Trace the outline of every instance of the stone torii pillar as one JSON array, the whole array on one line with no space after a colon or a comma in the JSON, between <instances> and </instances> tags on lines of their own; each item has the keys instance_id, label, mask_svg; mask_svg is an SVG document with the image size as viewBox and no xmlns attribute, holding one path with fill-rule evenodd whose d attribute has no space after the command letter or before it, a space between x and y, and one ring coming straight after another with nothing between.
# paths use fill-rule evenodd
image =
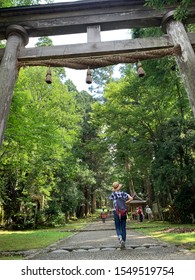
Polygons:
<instances>
[{"instance_id":1,"label":"stone torii pillar","mask_svg":"<svg viewBox=\"0 0 195 280\"><path fill-rule=\"evenodd\" d=\"M195 118L195 54L191 44L184 26L182 22L174 20L173 15L174 15L174 11L170 11L163 17L162 24L163 30L166 31L171 38L175 46L176 45L180 45L182 53L181 54L176 56L176 61L179 68L181 77L183 81L186 91L188 95L189 101L192 108L193 114Z\"/></svg>"},{"instance_id":2,"label":"stone torii pillar","mask_svg":"<svg viewBox=\"0 0 195 280\"><path fill-rule=\"evenodd\" d=\"M4 134L5 129L8 116L13 94L15 83L17 79L18 75L18 67L17 62L18 54L21 48L28 44L29 37L26 31L23 27L16 25L10 25L6 31L6 35L7 41L5 50L0 66L0 146L2 145Z\"/></svg>"}]
</instances>

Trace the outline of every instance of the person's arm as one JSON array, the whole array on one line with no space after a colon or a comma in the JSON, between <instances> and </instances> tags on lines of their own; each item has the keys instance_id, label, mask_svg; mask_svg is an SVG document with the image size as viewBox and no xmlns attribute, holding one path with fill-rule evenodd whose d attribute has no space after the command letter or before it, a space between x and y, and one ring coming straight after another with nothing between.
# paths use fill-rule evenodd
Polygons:
<instances>
[{"instance_id":1,"label":"person's arm","mask_svg":"<svg viewBox=\"0 0 195 280\"><path fill-rule=\"evenodd\" d=\"M127 198L126 203L130 203L133 199L133 197L131 197L128 193L128 200Z\"/></svg>"}]
</instances>

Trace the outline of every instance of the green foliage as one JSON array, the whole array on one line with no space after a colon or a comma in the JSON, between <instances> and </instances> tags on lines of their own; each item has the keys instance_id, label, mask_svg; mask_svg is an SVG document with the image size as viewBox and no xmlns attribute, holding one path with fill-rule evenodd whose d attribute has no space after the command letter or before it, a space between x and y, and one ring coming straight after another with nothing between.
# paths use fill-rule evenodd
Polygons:
<instances>
[{"instance_id":1,"label":"green foliage","mask_svg":"<svg viewBox=\"0 0 195 280\"><path fill-rule=\"evenodd\" d=\"M181 20L181 21L186 19L188 15L189 11L189 7L193 2L193 0L180 0L182 1L174 0L146 0L146 4L145 5L151 6L160 10L164 8L165 6L170 5L177 5L177 7L175 11L175 15L174 15L177 20Z\"/></svg>"},{"instance_id":2,"label":"green foliage","mask_svg":"<svg viewBox=\"0 0 195 280\"><path fill-rule=\"evenodd\" d=\"M52 38L51 40L50 38L46 36L44 37L39 38L37 43L35 45L36 47L49 46L53 46Z\"/></svg>"},{"instance_id":3,"label":"green foliage","mask_svg":"<svg viewBox=\"0 0 195 280\"><path fill-rule=\"evenodd\" d=\"M0 0L0 8L7 7L8 7L12 4L10 2L12 1L8 0Z\"/></svg>"},{"instance_id":4,"label":"green foliage","mask_svg":"<svg viewBox=\"0 0 195 280\"><path fill-rule=\"evenodd\" d=\"M20 77L16 86L13 99L3 145L1 152L1 170L0 175L4 183L1 188L1 199L4 206L4 216L7 221L11 219L13 223L27 224L28 219L35 226L40 218L40 222L44 221L38 215L42 207L45 200L49 199L51 190L55 187L59 179L56 176L56 171L63 163L65 158L69 157L73 145L77 138L79 130L78 125L80 118L75 109L76 104L73 94L69 94L66 86L62 84L55 72L53 72L53 84L49 85L45 83L45 68L38 67L36 68L28 68L20 70ZM36 221L33 212L36 211Z\"/></svg>"},{"instance_id":5,"label":"green foliage","mask_svg":"<svg viewBox=\"0 0 195 280\"><path fill-rule=\"evenodd\" d=\"M93 78L93 83L94 81L97 85L102 86L103 86L111 81L112 79L113 72L114 66L107 66L109 67L105 67L98 69L94 69L92 74Z\"/></svg>"},{"instance_id":6,"label":"green foliage","mask_svg":"<svg viewBox=\"0 0 195 280\"><path fill-rule=\"evenodd\" d=\"M105 88L104 99L104 103L94 103L92 116L95 123L101 126L100 135L107 147L112 157L114 165L113 178L115 178L115 171L118 179L125 183L132 194L136 193L150 202L158 201L161 207L166 208L170 203L173 207L176 195L187 182L194 184L194 144L193 146L195 126L193 125L192 112L189 106L189 101L181 82L175 62L172 58L166 58L159 60L153 60L142 62L147 77L138 80L135 67L125 65L122 69L123 78L116 82L109 83ZM153 36L159 30L152 30ZM145 33L142 29L142 35L144 38ZM136 36L141 36L137 32Z\"/></svg>"},{"instance_id":7,"label":"green foliage","mask_svg":"<svg viewBox=\"0 0 195 280\"><path fill-rule=\"evenodd\" d=\"M70 81L62 82L58 69L52 69L52 84L45 83L45 77L46 69L42 67L29 67L20 70L20 76L17 84L15 88L14 94L0 159L2 167L0 173L1 180L0 195L4 211L4 218L6 225L16 229L31 228L36 228L42 225L58 225L65 222L72 216L76 215L80 217L85 216L94 211L95 207L92 202L95 190L102 186L99 168L104 164L104 158L97 159L101 148L97 145L98 141L96 129L90 122L89 112L91 111L91 105L93 98L86 92L78 93Z\"/></svg>"},{"instance_id":8,"label":"green foliage","mask_svg":"<svg viewBox=\"0 0 195 280\"><path fill-rule=\"evenodd\" d=\"M195 185L190 184L190 182L186 182L178 192L175 199L174 204L175 214L175 218L176 218L178 222L185 223L194 223L195 221Z\"/></svg>"},{"instance_id":9,"label":"green foliage","mask_svg":"<svg viewBox=\"0 0 195 280\"><path fill-rule=\"evenodd\" d=\"M191 123L185 122L185 126L179 122L179 119L172 119L167 123L160 127L158 131L158 140L156 141L155 152L155 158L153 161L152 169L152 173L154 178L154 183L159 194L162 199L164 206L170 203L174 203L174 197L179 193L181 188L182 188L188 184L195 184L194 169L194 160L195 160L193 151L194 149L191 144L194 140L194 127L192 132L186 131L186 127L190 128Z\"/></svg>"},{"instance_id":10,"label":"green foliage","mask_svg":"<svg viewBox=\"0 0 195 280\"><path fill-rule=\"evenodd\" d=\"M37 5L42 3L42 0L0 0L0 8L13 7L18 6L22 6ZM49 0L45 0L45 3L51 3L51 1Z\"/></svg>"}]
</instances>

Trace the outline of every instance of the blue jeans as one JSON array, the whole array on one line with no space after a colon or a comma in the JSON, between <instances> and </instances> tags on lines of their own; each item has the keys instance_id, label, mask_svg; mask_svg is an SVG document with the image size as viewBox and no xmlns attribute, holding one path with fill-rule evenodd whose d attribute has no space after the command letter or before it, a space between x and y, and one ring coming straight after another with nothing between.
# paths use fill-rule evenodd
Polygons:
<instances>
[{"instance_id":1,"label":"blue jeans","mask_svg":"<svg viewBox=\"0 0 195 280\"><path fill-rule=\"evenodd\" d=\"M116 211L113 211L115 224L116 233L118 237L118 238L122 238L123 241L126 241L126 218L127 218L126 216L119 218L116 213Z\"/></svg>"}]
</instances>

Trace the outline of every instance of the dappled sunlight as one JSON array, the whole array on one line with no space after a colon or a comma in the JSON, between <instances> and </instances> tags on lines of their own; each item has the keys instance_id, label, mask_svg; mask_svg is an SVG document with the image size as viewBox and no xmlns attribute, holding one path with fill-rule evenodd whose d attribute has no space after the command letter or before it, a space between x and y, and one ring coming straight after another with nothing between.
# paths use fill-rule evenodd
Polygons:
<instances>
[{"instance_id":1,"label":"dappled sunlight","mask_svg":"<svg viewBox=\"0 0 195 280\"><path fill-rule=\"evenodd\" d=\"M138 236L134 238L138 239L148 239L150 237L148 236Z\"/></svg>"},{"instance_id":2,"label":"dappled sunlight","mask_svg":"<svg viewBox=\"0 0 195 280\"><path fill-rule=\"evenodd\" d=\"M0 231L0 235L10 235L15 234L13 235L18 234L24 234L22 235L26 234L24 235L28 234L32 234L34 232L32 231Z\"/></svg>"},{"instance_id":3,"label":"dappled sunlight","mask_svg":"<svg viewBox=\"0 0 195 280\"><path fill-rule=\"evenodd\" d=\"M151 234L153 237L158 238L159 238L164 241L174 243L184 243L195 242L195 234L194 232L188 233L182 233L178 234L174 233L169 233L169 234L161 232L158 231Z\"/></svg>"}]
</instances>

